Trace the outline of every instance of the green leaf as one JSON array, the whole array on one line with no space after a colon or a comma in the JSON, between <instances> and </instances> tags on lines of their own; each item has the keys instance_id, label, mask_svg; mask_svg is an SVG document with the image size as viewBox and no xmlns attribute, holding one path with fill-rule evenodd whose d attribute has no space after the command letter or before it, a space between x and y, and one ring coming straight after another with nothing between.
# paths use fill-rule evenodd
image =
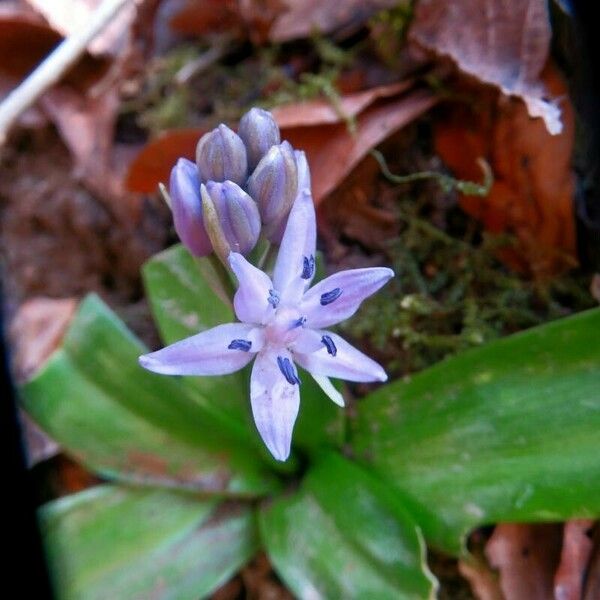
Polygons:
<instances>
[{"instance_id":1,"label":"green leaf","mask_svg":"<svg viewBox=\"0 0 600 600\"><path fill-rule=\"evenodd\" d=\"M448 551L460 552L466 532L478 525L506 521L544 521L600 516L600 308L520 333L452 358L405 380L381 387L358 404L352 442L358 457L402 494L410 495L415 515L428 540Z\"/></svg>"},{"instance_id":2,"label":"green leaf","mask_svg":"<svg viewBox=\"0 0 600 600\"><path fill-rule=\"evenodd\" d=\"M231 303L224 300L221 293L215 293L213 289L218 278L210 258L195 259L183 245L179 244L156 255L145 264L142 271L145 285L152 312L163 341L167 345L221 324L236 321ZM255 429L249 407L247 376L245 370L225 376L205 377L186 377L186 384L215 404L215 409L226 414L244 425L245 430L254 434ZM213 272L211 280L206 275Z\"/></svg>"},{"instance_id":3,"label":"green leaf","mask_svg":"<svg viewBox=\"0 0 600 600\"><path fill-rule=\"evenodd\" d=\"M154 317L164 343L169 344L217 325L236 320L231 303L215 292L208 278L201 274L215 269L210 258L194 258L183 245L178 244L152 257L143 267L143 277ZM214 280L219 279L215 273Z\"/></svg>"},{"instance_id":4,"label":"green leaf","mask_svg":"<svg viewBox=\"0 0 600 600\"><path fill-rule=\"evenodd\" d=\"M214 268L214 263L210 258L194 259L182 245L177 245L151 258L145 265L143 271L145 284L153 313L164 343L169 344L222 323L236 321L231 304L223 300L223 291L216 294L214 290L220 279ZM325 445L340 446L343 440L345 419L344 412L332 403L308 374L304 374L301 395L301 408L294 435L294 445L310 453ZM240 373L219 377L186 378L188 384L206 397L214 399L215 409L223 411L240 422L253 435L257 445L263 446L254 425L249 406L249 367ZM317 260L318 273L323 273L322 260L318 255Z\"/></svg>"},{"instance_id":5,"label":"green leaf","mask_svg":"<svg viewBox=\"0 0 600 600\"><path fill-rule=\"evenodd\" d=\"M138 489L121 486L103 485L50 503L40 510L40 522L50 568L59 600L75 599L88 600L112 598L158 598L187 599L205 597L222 584L253 556L258 547L254 514L248 506L237 505L216 507L216 501L200 500L192 495L153 489Z\"/></svg>"},{"instance_id":6,"label":"green leaf","mask_svg":"<svg viewBox=\"0 0 600 600\"><path fill-rule=\"evenodd\" d=\"M146 350L118 318L95 296L90 296L82 302L59 350L55 352L40 371L22 389L23 401L27 410L38 423L68 451L89 467L102 475L122 480L240 495L261 495L278 488L278 482L255 450L249 432L234 420L215 410L213 404L188 388L184 381L151 373L138 366L137 357Z\"/></svg>"},{"instance_id":7,"label":"green leaf","mask_svg":"<svg viewBox=\"0 0 600 600\"><path fill-rule=\"evenodd\" d=\"M427 568L424 557L424 544L415 523L402 508L393 493L359 467L338 455L330 454L310 470L300 489L293 495L276 501L259 512L259 524L262 538L274 567L298 598L322 598L417 599L434 598L436 583Z\"/></svg>"}]
</instances>

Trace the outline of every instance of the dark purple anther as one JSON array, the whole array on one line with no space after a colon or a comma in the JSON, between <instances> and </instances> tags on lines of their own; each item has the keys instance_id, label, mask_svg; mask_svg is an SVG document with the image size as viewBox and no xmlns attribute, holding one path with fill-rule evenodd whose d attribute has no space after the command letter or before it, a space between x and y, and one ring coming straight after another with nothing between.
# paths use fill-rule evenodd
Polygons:
<instances>
[{"instance_id":1,"label":"dark purple anther","mask_svg":"<svg viewBox=\"0 0 600 600\"><path fill-rule=\"evenodd\" d=\"M312 278L314 274L315 270L315 259L313 255L310 255L310 257L303 256L303 270L301 275L302 279L308 280Z\"/></svg>"},{"instance_id":2,"label":"dark purple anther","mask_svg":"<svg viewBox=\"0 0 600 600\"><path fill-rule=\"evenodd\" d=\"M337 353L337 349L334 342L330 336L326 335L324 335L321 339L321 341L324 345L326 348L328 353L333 356L335 357Z\"/></svg>"},{"instance_id":3,"label":"dark purple anther","mask_svg":"<svg viewBox=\"0 0 600 600\"><path fill-rule=\"evenodd\" d=\"M292 322L292 329L294 329L298 327L303 327L307 320L306 317L301 317Z\"/></svg>"},{"instance_id":4,"label":"dark purple anther","mask_svg":"<svg viewBox=\"0 0 600 600\"><path fill-rule=\"evenodd\" d=\"M334 289L321 295L320 299L320 303L323 307L335 301L341 296L342 292L341 288L334 288Z\"/></svg>"},{"instance_id":5,"label":"dark purple anther","mask_svg":"<svg viewBox=\"0 0 600 600\"><path fill-rule=\"evenodd\" d=\"M247 352L251 349L252 343L250 340L239 339L235 339L228 345L228 349L235 350L239 350Z\"/></svg>"},{"instance_id":6,"label":"dark purple anther","mask_svg":"<svg viewBox=\"0 0 600 600\"><path fill-rule=\"evenodd\" d=\"M278 292L270 288L269 293L268 301L274 309L277 308L278 305L280 301L280 296Z\"/></svg>"},{"instance_id":7,"label":"dark purple anther","mask_svg":"<svg viewBox=\"0 0 600 600\"><path fill-rule=\"evenodd\" d=\"M292 385L296 384L300 384L300 380L297 375L291 362L288 358L278 356L277 361L279 368L282 373L287 381Z\"/></svg>"}]
</instances>

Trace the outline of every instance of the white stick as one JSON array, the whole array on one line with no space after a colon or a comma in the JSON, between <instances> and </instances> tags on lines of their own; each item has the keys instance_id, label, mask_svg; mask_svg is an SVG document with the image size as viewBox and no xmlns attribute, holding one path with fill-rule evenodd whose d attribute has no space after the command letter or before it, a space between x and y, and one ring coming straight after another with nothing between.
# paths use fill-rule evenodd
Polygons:
<instances>
[{"instance_id":1,"label":"white stick","mask_svg":"<svg viewBox=\"0 0 600 600\"><path fill-rule=\"evenodd\" d=\"M68 37L14 90L7 97L0 105L0 145L3 144L9 131L19 116L33 104L44 92L58 81L65 73L81 56L89 43L99 32L105 28L116 15L126 4L134 2L134 0L105 0L93 14L87 26L80 31Z\"/></svg>"}]
</instances>

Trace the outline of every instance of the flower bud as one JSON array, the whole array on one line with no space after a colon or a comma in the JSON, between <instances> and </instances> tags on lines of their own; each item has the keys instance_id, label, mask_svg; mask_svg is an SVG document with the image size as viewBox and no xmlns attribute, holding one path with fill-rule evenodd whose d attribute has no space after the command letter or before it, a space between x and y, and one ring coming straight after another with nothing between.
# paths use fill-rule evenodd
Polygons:
<instances>
[{"instance_id":1,"label":"flower bud","mask_svg":"<svg viewBox=\"0 0 600 600\"><path fill-rule=\"evenodd\" d=\"M311 195L310 180L310 173L308 164L305 153L306 152L295 150L294 154L296 162L297 170L298 183L296 196L292 205L296 202L301 194L306 194ZM278 244L281 242L288 220L288 214L283 214L278 224L273 224L268 235L268 239L272 242Z\"/></svg>"},{"instance_id":2,"label":"flower bud","mask_svg":"<svg viewBox=\"0 0 600 600\"><path fill-rule=\"evenodd\" d=\"M248 160L248 166L249 172L252 172L271 147L280 143L280 133L277 125L270 112L259 108L253 108L241 118L238 130L238 134L245 144Z\"/></svg>"},{"instance_id":3,"label":"flower bud","mask_svg":"<svg viewBox=\"0 0 600 600\"><path fill-rule=\"evenodd\" d=\"M226 249L243 254L249 253L257 243L261 230L260 217L257 206L253 199L236 184L230 181L220 182L209 181L206 185L201 185L201 191L203 203L208 199L214 208L214 212L218 223L207 222L207 230L215 248L219 255L226 254L220 258L227 260L227 254Z\"/></svg>"},{"instance_id":4,"label":"flower bud","mask_svg":"<svg viewBox=\"0 0 600 600\"><path fill-rule=\"evenodd\" d=\"M221 182L229 180L243 186L247 176L247 156L244 143L238 135L225 125L221 124L216 128L203 136L198 143L196 150L196 161L202 182L215 181Z\"/></svg>"},{"instance_id":5,"label":"flower bud","mask_svg":"<svg viewBox=\"0 0 600 600\"><path fill-rule=\"evenodd\" d=\"M170 177L169 192L171 199L171 208L173 215L175 229L181 241L194 256L206 256L212 253L212 246L204 225L201 199L200 194L200 183L195 163L181 157L172 169Z\"/></svg>"},{"instance_id":6,"label":"flower bud","mask_svg":"<svg viewBox=\"0 0 600 600\"><path fill-rule=\"evenodd\" d=\"M287 141L279 145L273 146L261 160L248 181L247 188L251 195L257 202L264 227L264 235L270 240L273 232L283 219L286 219L297 193L298 185L298 177L296 161L293 149Z\"/></svg>"}]
</instances>

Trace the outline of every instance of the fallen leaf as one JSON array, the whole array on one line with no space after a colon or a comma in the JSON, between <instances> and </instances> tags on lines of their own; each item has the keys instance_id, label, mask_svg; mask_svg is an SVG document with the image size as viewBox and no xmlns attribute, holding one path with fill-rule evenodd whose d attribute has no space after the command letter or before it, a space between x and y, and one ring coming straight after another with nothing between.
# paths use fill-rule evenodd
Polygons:
<instances>
[{"instance_id":1,"label":"fallen leaf","mask_svg":"<svg viewBox=\"0 0 600 600\"><path fill-rule=\"evenodd\" d=\"M188 129L173 130L165 132L146 145L134 159L129 166L125 181L125 186L130 192L145 193L155 193L159 183L168 182L171 169L179 158L184 157L194 161L196 144L200 138L206 131L198 128L186 128Z\"/></svg>"},{"instance_id":2,"label":"fallen leaf","mask_svg":"<svg viewBox=\"0 0 600 600\"><path fill-rule=\"evenodd\" d=\"M600 529L596 527L592 555L589 562L589 567L586 576L585 589L582 600L597 600L600 596Z\"/></svg>"},{"instance_id":3,"label":"fallen leaf","mask_svg":"<svg viewBox=\"0 0 600 600\"><path fill-rule=\"evenodd\" d=\"M498 570L501 590L507 600L548 600L553 598L553 575L559 562L561 542L561 526L552 524L498 524L486 546L485 553L492 567Z\"/></svg>"},{"instance_id":4,"label":"fallen leaf","mask_svg":"<svg viewBox=\"0 0 600 600\"><path fill-rule=\"evenodd\" d=\"M285 0L286 8L282 14L276 18L269 35L270 39L275 42L283 42L299 38L308 37L316 31L323 33L329 33L343 31L350 32L360 28L374 12L396 6L398 0L346 0L334 2L324 2L320 0Z\"/></svg>"},{"instance_id":5,"label":"fallen leaf","mask_svg":"<svg viewBox=\"0 0 600 600\"><path fill-rule=\"evenodd\" d=\"M397 236L400 230L400 223L395 209L397 199L388 186L381 186L381 172L376 160L363 159L320 205L317 215L318 219L319 233L326 246L328 254L340 260L348 254L348 240L356 241L368 251L385 251L388 241Z\"/></svg>"},{"instance_id":6,"label":"fallen leaf","mask_svg":"<svg viewBox=\"0 0 600 600\"><path fill-rule=\"evenodd\" d=\"M282 138L289 141L293 146L306 152L311 172L314 199L317 204L339 184L372 148L429 109L437 102L437 98L427 90L415 89L405 94L400 94L410 86L403 82L392 86L383 86L372 91L355 94L341 99L349 109L351 115L356 117L356 132L352 135L342 117L321 101L287 106L274 113L280 126ZM204 131L192 128L166 132L145 146L129 167L125 186L131 191L145 193L155 192L159 183L168 181L170 170L180 156L193 159L197 142ZM367 108L357 115L362 107Z\"/></svg>"},{"instance_id":7,"label":"fallen leaf","mask_svg":"<svg viewBox=\"0 0 600 600\"><path fill-rule=\"evenodd\" d=\"M41 100L41 105L53 120L62 138L74 157L76 176L83 178L105 177L108 171L108 162L113 140L113 131L118 109L119 98L114 88L96 97L79 94L62 87L51 89Z\"/></svg>"},{"instance_id":8,"label":"fallen leaf","mask_svg":"<svg viewBox=\"0 0 600 600\"><path fill-rule=\"evenodd\" d=\"M410 29L410 39L432 52L450 57L462 71L484 82L497 86L504 94L517 96L525 102L530 116L542 118L550 134L559 134L562 128L559 109L556 101L547 99L548 92L539 77L548 59L551 35L547 0L441 0L420 0L416 5L414 20Z\"/></svg>"},{"instance_id":9,"label":"fallen leaf","mask_svg":"<svg viewBox=\"0 0 600 600\"><path fill-rule=\"evenodd\" d=\"M30 12L13 7L13 10L0 10L0 55L2 59L0 63L0 78L8 81L10 89L14 87L40 63L63 39L61 35ZM110 62L103 58L93 57L86 52L82 57L63 77L62 83L78 90L84 90L101 79L107 72Z\"/></svg>"},{"instance_id":10,"label":"fallen leaf","mask_svg":"<svg viewBox=\"0 0 600 600\"><path fill-rule=\"evenodd\" d=\"M506 248L501 251L501 257L515 269L543 278L572 267L576 264L575 227L573 213L573 201L575 181L571 166L574 137L574 115L572 107L566 95L562 102L564 127L560 135L550 135L541 121L530 118L524 104L519 100L500 96L491 88L463 88L476 99L468 105L464 103L450 103L436 121L434 129L436 151L459 179L480 180L481 174L476 162L479 157L485 158L492 168L495 180L488 197L461 197L460 204L465 211L475 218L481 220L488 231L497 234L505 232L516 236L518 244L514 249ZM549 64L544 73L544 82L555 94L566 94L566 87L556 68Z\"/></svg>"},{"instance_id":11,"label":"fallen leaf","mask_svg":"<svg viewBox=\"0 0 600 600\"><path fill-rule=\"evenodd\" d=\"M77 307L77 300L73 298L57 299L42 297L35 297L23 303L12 320L9 330L9 334L13 351L12 362L13 372L17 381L22 382L30 378L46 361L49 356L59 345L71 319Z\"/></svg>"},{"instance_id":12,"label":"fallen leaf","mask_svg":"<svg viewBox=\"0 0 600 600\"><path fill-rule=\"evenodd\" d=\"M460 574L469 582L474 594L478 600L506 600L502 592L498 575L483 558L473 556L458 561L458 566Z\"/></svg>"},{"instance_id":13,"label":"fallen leaf","mask_svg":"<svg viewBox=\"0 0 600 600\"><path fill-rule=\"evenodd\" d=\"M29 5L46 19L49 24L58 32L66 37L86 26L95 10L100 6L103 0L54 0L50 3L46 0L25 0ZM121 52L129 41L127 37L132 23L136 15L136 6L137 0L124 6L105 28L91 41L87 48L91 54L108 55L114 56Z\"/></svg>"},{"instance_id":14,"label":"fallen leaf","mask_svg":"<svg viewBox=\"0 0 600 600\"><path fill-rule=\"evenodd\" d=\"M193 35L204 35L218 32L229 31L240 27L241 21L237 2L233 0L186 0L170 17L169 24L172 29L180 34Z\"/></svg>"},{"instance_id":15,"label":"fallen leaf","mask_svg":"<svg viewBox=\"0 0 600 600\"><path fill-rule=\"evenodd\" d=\"M554 600L578 600L582 599L583 586L588 565L592 551L592 534L595 522L591 520L573 520L565 523L564 530L562 552L559 566L554 577Z\"/></svg>"},{"instance_id":16,"label":"fallen leaf","mask_svg":"<svg viewBox=\"0 0 600 600\"><path fill-rule=\"evenodd\" d=\"M30 468L39 463L55 456L60 452L60 447L58 443L47 435L29 416L24 410L19 410L19 422L21 429L21 434L25 447L26 464Z\"/></svg>"},{"instance_id":17,"label":"fallen leaf","mask_svg":"<svg viewBox=\"0 0 600 600\"><path fill-rule=\"evenodd\" d=\"M393 84L369 89L359 92L342 96L337 107L333 106L331 102L320 99L284 105L274 108L272 113L280 128L302 127L316 125L340 123L346 119L355 117L369 106L376 100L396 96L406 91L414 85L414 81L406 80Z\"/></svg>"},{"instance_id":18,"label":"fallen leaf","mask_svg":"<svg viewBox=\"0 0 600 600\"><path fill-rule=\"evenodd\" d=\"M317 205L340 183L370 150L395 132L414 120L435 105L437 98L427 90L415 89L407 94L374 103L356 118L356 134L349 133L346 123L287 128L282 130L282 138L289 140L293 146L306 152L310 168L314 200Z\"/></svg>"}]
</instances>

